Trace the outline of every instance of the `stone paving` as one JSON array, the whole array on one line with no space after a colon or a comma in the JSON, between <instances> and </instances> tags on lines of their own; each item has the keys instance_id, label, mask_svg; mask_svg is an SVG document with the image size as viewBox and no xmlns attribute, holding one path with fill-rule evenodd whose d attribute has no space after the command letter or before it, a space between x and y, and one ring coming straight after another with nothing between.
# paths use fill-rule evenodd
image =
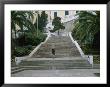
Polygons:
<instances>
[{"instance_id":1,"label":"stone paving","mask_svg":"<svg viewBox=\"0 0 110 87\"><path fill-rule=\"evenodd\" d=\"M99 73L100 71L100 69L72 69L68 70L26 70L13 74L12 73L12 77L99 77L94 74L95 73Z\"/></svg>"}]
</instances>

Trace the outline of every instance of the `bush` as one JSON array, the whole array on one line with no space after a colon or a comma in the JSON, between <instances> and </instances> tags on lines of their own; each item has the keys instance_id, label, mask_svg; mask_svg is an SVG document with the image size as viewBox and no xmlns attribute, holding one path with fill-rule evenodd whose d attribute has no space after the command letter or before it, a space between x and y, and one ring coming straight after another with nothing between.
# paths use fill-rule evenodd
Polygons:
<instances>
[{"instance_id":1,"label":"bush","mask_svg":"<svg viewBox=\"0 0 110 87\"><path fill-rule=\"evenodd\" d=\"M25 35L20 35L19 38L16 39L16 45L20 46L24 46L25 39Z\"/></svg>"},{"instance_id":2,"label":"bush","mask_svg":"<svg viewBox=\"0 0 110 87\"><path fill-rule=\"evenodd\" d=\"M30 51L28 48L24 47L16 47L14 54L14 55L18 57L27 55L31 52Z\"/></svg>"},{"instance_id":3,"label":"bush","mask_svg":"<svg viewBox=\"0 0 110 87\"><path fill-rule=\"evenodd\" d=\"M23 47L27 48L28 50L32 50L32 45L28 45Z\"/></svg>"},{"instance_id":4,"label":"bush","mask_svg":"<svg viewBox=\"0 0 110 87\"><path fill-rule=\"evenodd\" d=\"M41 42L45 40L46 36L47 35L45 35L41 32L39 32L39 36L36 35L36 32L35 34L29 33L26 34L25 39L25 45L30 45L30 44L34 46L36 46L41 43Z\"/></svg>"},{"instance_id":5,"label":"bush","mask_svg":"<svg viewBox=\"0 0 110 87\"><path fill-rule=\"evenodd\" d=\"M46 35L44 34L42 33L44 32L38 31L38 37L36 32L31 33L33 32L25 32L25 34L20 35L19 38L16 39L16 45L21 46L25 46L29 45L36 46L46 39Z\"/></svg>"},{"instance_id":6,"label":"bush","mask_svg":"<svg viewBox=\"0 0 110 87\"><path fill-rule=\"evenodd\" d=\"M93 59L94 64L100 64L100 55L95 55L94 54Z\"/></svg>"},{"instance_id":7,"label":"bush","mask_svg":"<svg viewBox=\"0 0 110 87\"><path fill-rule=\"evenodd\" d=\"M47 35L42 33L42 32L39 31L39 36L36 35L36 32L32 33L31 32L27 32L23 35L22 35L18 38L16 39L17 45L16 43L16 48L15 50L13 46L12 52L11 56L12 54L12 59L16 58L15 57L15 56L19 56L17 57L28 55L30 52L31 50L32 52L33 46L36 46L42 42L46 39Z\"/></svg>"},{"instance_id":8,"label":"bush","mask_svg":"<svg viewBox=\"0 0 110 87\"><path fill-rule=\"evenodd\" d=\"M32 45L27 45L26 48L27 46L28 50L32 50Z\"/></svg>"},{"instance_id":9,"label":"bush","mask_svg":"<svg viewBox=\"0 0 110 87\"><path fill-rule=\"evenodd\" d=\"M45 34L40 34L38 37L40 41L41 42L42 42L46 39L47 35Z\"/></svg>"},{"instance_id":10,"label":"bush","mask_svg":"<svg viewBox=\"0 0 110 87\"><path fill-rule=\"evenodd\" d=\"M85 54L91 54L96 55L100 55L100 50L99 49L91 48L90 44L84 44L86 45L82 45L81 47Z\"/></svg>"}]
</instances>

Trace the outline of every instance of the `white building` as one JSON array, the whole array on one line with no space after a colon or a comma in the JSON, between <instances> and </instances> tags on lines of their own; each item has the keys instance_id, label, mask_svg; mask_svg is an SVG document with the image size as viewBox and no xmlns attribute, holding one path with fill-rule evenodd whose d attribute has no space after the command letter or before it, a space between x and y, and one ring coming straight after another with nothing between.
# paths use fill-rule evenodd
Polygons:
<instances>
[{"instance_id":1,"label":"white building","mask_svg":"<svg viewBox=\"0 0 110 87\"><path fill-rule=\"evenodd\" d=\"M67 19L69 19L75 15L76 11L70 11L66 10L68 11L58 10L54 10L56 11L45 11L47 15L48 13L48 21L50 22L56 17L60 17L62 20L62 22L66 22Z\"/></svg>"},{"instance_id":2,"label":"white building","mask_svg":"<svg viewBox=\"0 0 110 87\"><path fill-rule=\"evenodd\" d=\"M61 34L66 34L67 36L69 31L70 32L73 28L74 27L73 24L76 12L77 11L74 11L70 10L72 11L66 10L56 10L54 11L45 11L47 15L48 13L48 23L46 27L47 28L50 30L54 28L52 25L52 20L56 17L60 17L61 18L61 22L64 23L65 29L60 31L60 32L64 32Z\"/></svg>"}]
</instances>

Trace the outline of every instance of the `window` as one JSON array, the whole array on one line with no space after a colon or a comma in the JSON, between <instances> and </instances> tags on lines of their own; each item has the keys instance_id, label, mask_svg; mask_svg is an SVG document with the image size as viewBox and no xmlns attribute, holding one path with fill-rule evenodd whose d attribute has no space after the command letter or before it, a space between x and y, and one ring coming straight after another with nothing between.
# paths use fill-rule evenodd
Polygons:
<instances>
[{"instance_id":1,"label":"window","mask_svg":"<svg viewBox=\"0 0 110 87\"><path fill-rule=\"evenodd\" d=\"M69 15L69 12L67 11L65 11L65 15Z\"/></svg>"},{"instance_id":2,"label":"window","mask_svg":"<svg viewBox=\"0 0 110 87\"><path fill-rule=\"evenodd\" d=\"M57 12L54 12L54 17L57 17Z\"/></svg>"}]
</instances>

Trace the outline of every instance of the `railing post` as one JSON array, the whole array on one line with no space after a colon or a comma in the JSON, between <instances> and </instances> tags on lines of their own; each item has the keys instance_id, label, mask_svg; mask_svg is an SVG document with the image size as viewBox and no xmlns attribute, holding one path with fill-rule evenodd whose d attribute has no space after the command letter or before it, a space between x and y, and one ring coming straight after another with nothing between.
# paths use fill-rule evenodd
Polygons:
<instances>
[{"instance_id":1,"label":"railing post","mask_svg":"<svg viewBox=\"0 0 110 87\"><path fill-rule=\"evenodd\" d=\"M15 57L15 62L17 66L21 61L19 57Z\"/></svg>"},{"instance_id":2,"label":"railing post","mask_svg":"<svg viewBox=\"0 0 110 87\"><path fill-rule=\"evenodd\" d=\"M89 55L89 61L93 68L93 56L91 55Z\"/></svg>"}]
</instances>

